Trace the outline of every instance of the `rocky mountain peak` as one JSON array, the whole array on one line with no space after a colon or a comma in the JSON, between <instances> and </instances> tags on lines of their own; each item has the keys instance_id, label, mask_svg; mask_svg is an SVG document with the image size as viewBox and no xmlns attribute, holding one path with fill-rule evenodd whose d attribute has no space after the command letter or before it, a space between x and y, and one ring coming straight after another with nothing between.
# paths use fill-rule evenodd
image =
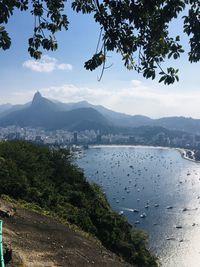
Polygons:
<instances>
[{"instance_id":1,"label":"rocky mountain peak","mask_svg":"<svg viewBox=\"0 0 200 267\"><path fill-rule=\"evenodd\" d=\"M34 96L32 101L32 105L35 104L40 103L43 97L42 96L40 92L38 91L37 91Z\"/></svg>"}]
</instances>

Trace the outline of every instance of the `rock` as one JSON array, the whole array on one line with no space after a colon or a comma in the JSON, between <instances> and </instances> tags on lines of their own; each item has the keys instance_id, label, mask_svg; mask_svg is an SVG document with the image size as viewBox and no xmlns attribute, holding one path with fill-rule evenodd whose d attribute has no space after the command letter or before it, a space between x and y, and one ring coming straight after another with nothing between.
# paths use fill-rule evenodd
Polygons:
<instances>
[{"instance_id":1,"label":"rock","mask_svg":"<svg viewBox=\"0 0 200 267\"><path fill-rule=\"evenodd\" d=\"M6 267L12 267L21 266L25 266L23 261L18 253L12 249L11 245L9 244L4 243L4 260Z\"/></svg>"},{"instance_id":2,"label":"rock","mask_svg":"<svg viewBox=\"0 0 200 267\"><path fill-rule=\"evenodd\" d=\"M14 210L13 209L9 210L6 210L2 208L0 208L0 217L6 218L4 217L8 218L12 216L14 216Z\"/></svg>"}]
</instances>

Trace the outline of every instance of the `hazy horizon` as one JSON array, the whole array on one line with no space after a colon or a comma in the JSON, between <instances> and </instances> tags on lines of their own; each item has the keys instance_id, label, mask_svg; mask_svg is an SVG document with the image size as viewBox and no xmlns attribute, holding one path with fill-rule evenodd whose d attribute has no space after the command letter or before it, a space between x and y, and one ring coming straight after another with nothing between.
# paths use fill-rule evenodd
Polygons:
<instances>
[{"instance_id":1,"label":"hazy horizon","mask_svg":"<svg viewBox=\"0 0 200 267\"><path fill-rule=\"evenodd\" d=\"M123 113L127 115L132 115L132 116L136 115L140 115L149 117L153 119L157 119L165 117L183 117L196 119L200 119L200 116L196 118L191 116L177 115L167 115L158 117L154 117L150 115L146 114L139 113L133 114L124 111L120 111L111 107L101 104L95 103L89 100L83 98L78 100L74 99L74 101L68 101L68 98L66 98L66 101L60 97L59 98L60 94L57 95L57 98L55 93L53 94L46 92L45 90L40 90L42 91L37 90L33 92L28 92L30 93L26 95L26 99L28 99L21 102L13 102L15 103L8 102L0 103L0 105L8 104L15 105L19 104L22 105L26 104L32 101L33 98L36 92L38 92L43 96L41 97L47 98L52 101L56 101L64 103L75 103L83 101L85 101L93 105L100 105L104 107L113 111ZM19 98L22 99L22 97ZM43 91L44 91L44 95L43 92Z\"/></svg>"}]
</instances>

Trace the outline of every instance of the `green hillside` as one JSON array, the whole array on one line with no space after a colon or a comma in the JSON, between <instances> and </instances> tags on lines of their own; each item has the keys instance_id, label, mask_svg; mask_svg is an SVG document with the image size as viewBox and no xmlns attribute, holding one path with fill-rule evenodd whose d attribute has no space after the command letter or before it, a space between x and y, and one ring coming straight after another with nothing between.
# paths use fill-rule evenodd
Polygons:
<instances>
[{"instance_id":1,"label":"green hillside","mask_svg":"<svg viewBox=\"0 0 200 267\"><path fill-rule=\"evenodd\" d=\"M157 266L154 258L146 248L146 237L143 233L136 230L127 222L125 218L112 211L104 195L101 190L97 185L88 183L83 174L79 169L71 163L71 157L68 151L64 150L53 150L46 147L37 146L30 143L17 141L13 142L0 142L0 194L5 194L17 200L22 200L38 206L63 220L76 225L85 231L94 235L101 241L104 246L122 257L127 261L136 265L136 266L149 267Z\"/></svg>"}]
</instances>

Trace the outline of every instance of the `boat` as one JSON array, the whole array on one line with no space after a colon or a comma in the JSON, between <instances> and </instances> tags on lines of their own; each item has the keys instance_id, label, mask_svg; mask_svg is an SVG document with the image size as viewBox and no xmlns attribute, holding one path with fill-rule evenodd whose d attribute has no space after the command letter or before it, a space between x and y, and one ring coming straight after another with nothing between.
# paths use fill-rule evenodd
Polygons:
<instances>
[{"instance_id":1,"label":"boat","mask_svg":"<svg viewBox=\"0 0 200 267\"><path fill-rule=\"evenodd\" d=\"M173 240L174 242L175 238L173 237L167 237L166 240Z\"/></svg>"},{"instance_id":2,"label":"boat","mask_svg":"<svg viewBox=\"0 0 200 267\"><path fill-rule=\"evenodd\" d=\"M167 209L173 209L173 206L167 206L166 210Z\"/></svg>"},{"instance_id":3,"label":"boat","mask_svg":"<svg viewBox=\"0 0 200 267\"><path fill-rule=\"evenodd\" d=\"M137 209L133 209L133 212L138 213L140 211Z\"/></svg>"},{"instance_id":4,"label":"boat","mask_svg":"<svg viewBox=\"0 0 200 267\"><path fill-rule=\"evenodd\" d=\"M140 215L141 218L145 218L147 216L145 212Z\"/></svg>"},{"instance_id":5,"label":"boat","mask_svg":"<svg viewBox=\"0 0 200 267\"><path fill-rule=\"evenodd\" d=\"M183 211L184 212L189 210L187 208L183 208L182 212Z\"/></svg>"},{"instance_id":6,"label":"boat","mask_svg":"<svg viewBox=\"0 0 200 267\"><path fill-rule=\"evenodd\" d=\"M175 228L180 229L182 229L182 226L180 225L176 225Z\"/></svg>"}]
</instances>

